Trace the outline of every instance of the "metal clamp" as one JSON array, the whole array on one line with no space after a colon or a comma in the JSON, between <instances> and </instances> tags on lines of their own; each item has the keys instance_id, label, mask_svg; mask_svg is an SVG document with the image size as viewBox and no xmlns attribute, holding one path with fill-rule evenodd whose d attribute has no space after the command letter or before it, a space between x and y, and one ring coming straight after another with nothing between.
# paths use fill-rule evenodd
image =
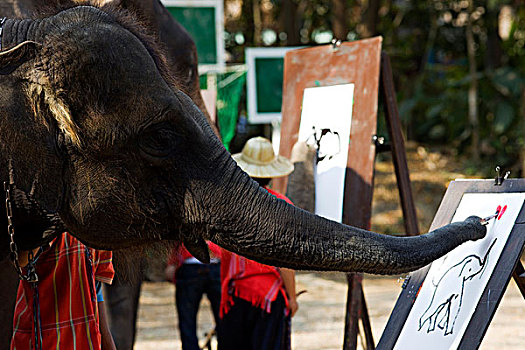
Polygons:
<instances>
[{"instance_id":1,"label":"metal clamp","mask_svg":"<svg viewBox=\"0 0 525 350\"><path fill-rule=\"evenodd\" d=\"M391 151L391 146L390 144L386 142L385 137L376 135L373 135L372 139L372 143L375 145L376 149L376 153L380 153L387 152Z\"/></svg>"},{"instance_id":2,"label":"metal clamp","mask_svg":"<svg viewBox=\"0 0 525 350\"><path fill-rule=\"evenodd\" d=\"M409 281L410 283L411 276L409 275L407 275L404 280L402 287L400 288L405 289L406 289L406 286L407 288Z\"/></svg>"},{"instance_id":3,"label":"metal clamp","mask_svg":"<svg viewBox=\"0 0 525 350\"><path fill-rule=\"evenodd\" d=\"M504 181L505 180L509 177L510 173L510 171L506 171L505 173L506 174L502 176L501 173L501 168L500 166L496 166L495 171L496 171L495 184L497 186L501 186Z\"/></svg>"},{"instance_id":4,"label":"metal clamp","mask_svg":"<svg viewBox=\"0 0 525 350\"><path fill-rule=\"evenodd\" d=\"M339 39L334 38L331 42L332 48L334 51L338 50L342 43L343 42Z\"/></svg>"}]
</instances>

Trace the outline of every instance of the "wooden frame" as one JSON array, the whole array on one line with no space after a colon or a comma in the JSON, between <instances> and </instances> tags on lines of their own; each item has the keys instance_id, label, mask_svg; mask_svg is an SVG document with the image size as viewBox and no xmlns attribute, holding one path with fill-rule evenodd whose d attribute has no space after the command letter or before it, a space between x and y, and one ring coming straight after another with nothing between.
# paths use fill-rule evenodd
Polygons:
<instances>
[{"instance_id":1,"label":"wooden frame","mask_svg":"<svg viewBox=\"0 0 525 350\"><path fill-rule=\"evenodd\" d=\"M279 154L290 158L292 147L297 142L301 115L301 109L304 88L326 86L351 83L355 85L350 141L348 156L343 215L343 223L363 228L369 228L371 213L373 173L375 154L375 146L372 140L376 132L378 103L379 79L382 37L377 37L353 42L345 42L338 46L326 45L290 51L286 53L284 74L281 135ZM275 179L273 185L279 191L286 192L286 179Z\"/></svg>"},{"instance_id":2,"label":"wooden frame","mask_svg":"<svg viewBox=\"0 0 525 350\"><path fill-rule=\"evenodd\" d=\"M523 267L519 261L525 242L525 206L522 206L500 258L461 340L458 349L474 349L479 347L498 305L511 278L514 277L523 294L525 290L522 280L517 271L523 271ZM467 193L508 193L525 192L525 179L507 179L500 185L495 185L494 180L461 180L453 181L449 186L432 224L430 231L450 223L463 195ZM413 273L408 276L378 345L376 349L390 349L394 347L412 307L421 286L424 281L430 267L430 265Z\"/></svg>"},{"instance_id":3,"label":"wooden frame","mask_svg":"<svg viewBox=\"0 0 525 350\"><path fill-rule=\"evenodd\" d=\"M379 83L381 59L381 36L358 41L338 43L290 51L285 56L281 133L279 154L290 158L292 148L298 139L301 116L301 107L305 88L354 83L354 99L348 151L343 204L343 223L367 229L370 224L373 186L374 163L376 151L373 139L376 132L379 91ZM358 325L360 318L368 328L365 332L367 342L373 348L370 326L366 311L366 304L362 288L362 274L347 274L348 290L343 349L355 349L357 345ZM273 186L279 191L286 194L287 178L274 179Z\"/></svg>"},{"instance_id":4,"label":"wooden frame","mask_svg":"<svg viewBox=\"0 0 525 350\"><path fill-rule=\"evenodd\" d=\"M381 36L353 42L337 42L333 44L291 51L286 54L284 75L281 138L279 154L290 158L291 150L298 138L303 92L305 88L350 83L355 84L350 142L345 187L343 223L367 229L370 225L373 188L373 170L376 153L382 148L392 152L406 231L409 236L418 234L417 218L411 190L403 138L389 56L381 50ZM358 324L362 320L366 349L374 349L374 343L362 286L362 274L347 274L348 286L347 305L343 349L353 349L357 348ZM385 117L391 144L376 148L376 131L379 94L385 109ZM273 187L282 193L286 192L287 178L274 179Z\"/></svg>"},{"instance_id":5,"label":"wooden frame","mask_svg":"<svg viewBox=\"0 0 525 350\"><path fill-rule=\"evenodd\" d=\"M245 62L247 69L247 78L246 82L247 92L247 105L248 119L251 124L262 124L271 123L277 121L281 122L282 112L259 112L257 100L258 90L257 92L256 63L256 59L273 58L280 58L284 59L286 53L291 50L296 49L296 47L259 47L255 48L245 48Z\"/></svg>"}]
</instances>

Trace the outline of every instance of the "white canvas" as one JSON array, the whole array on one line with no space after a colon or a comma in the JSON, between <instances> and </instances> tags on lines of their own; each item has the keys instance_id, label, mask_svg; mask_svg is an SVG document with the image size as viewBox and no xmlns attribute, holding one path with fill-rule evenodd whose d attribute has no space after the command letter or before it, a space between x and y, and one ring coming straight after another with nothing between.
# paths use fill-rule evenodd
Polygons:
<instances>
[{"instance_id":1,"label":"white canvas","mask_svg":"<svg viewBox=\"0 0 525 350\"><path fill-rule=\"evenodd\" d=\"M464 194L452 221L460 221L471 215L486 217L495 213L498 206L502 207L503 214L498 218L491 220L487 227L487 236L482 240L466 242L445 256L433 262L406 321L394 348L403 350L418 349L432 350L453 349L457 348L506 243L518 214L522 207L525 197L525 193L477 194Z\"/></svg>"},{"instance_id":2,"label":"white canvas","mask_svg":"<svg viewBox=\"0 0 525 350\"><path fill-rule=\"evenodd\" d=\"M315 144L316 138L321 140L319 150L320 158L315 170L315 214L340 222L342 217L345 175L346 171L352 114L354 84L342 84L333 86L310 88L304 90L299 136L299 141L305 141L311 145ZM329 130L321 138L322 129Z\"/></svg>"}]
</instances>

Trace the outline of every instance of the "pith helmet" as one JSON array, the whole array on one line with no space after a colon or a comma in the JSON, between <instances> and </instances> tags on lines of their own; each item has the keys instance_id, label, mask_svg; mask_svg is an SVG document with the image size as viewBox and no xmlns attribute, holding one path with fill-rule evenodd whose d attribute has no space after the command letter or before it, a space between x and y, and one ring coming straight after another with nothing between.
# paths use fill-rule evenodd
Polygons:
<instances>
[{"instance_id":1,"label":"pith helmet","mask_svg":"<svg viewBox=\"0 0 525 350\"><path fill-rule=\"evenodd\" d=\"M271 143L268 139L261 137L256 137L248 140L243 148L242 152L232 156L237 163L250 177L261 178L270 178L286 176L292 172L294 168L293 164L286 158L275 154Z\"/></svg>"}]
</instances>

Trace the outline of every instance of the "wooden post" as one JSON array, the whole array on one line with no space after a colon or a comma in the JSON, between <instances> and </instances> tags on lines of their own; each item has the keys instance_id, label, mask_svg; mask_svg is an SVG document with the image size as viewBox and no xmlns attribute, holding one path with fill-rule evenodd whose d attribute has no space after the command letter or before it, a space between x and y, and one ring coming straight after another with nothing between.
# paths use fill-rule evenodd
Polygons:
<instances>
[{"instance_id":1,"label":"wooden post","mask_svg":"<svg viewBox=\"0 0 525 350\"><path fill-rule=\"evenodd\" d=\"M365 347L367 350L371 350L375 349L375 343L373 337L368 311L365 298L363 289L361 284L361 293L362 307L361 312L362 316L361 319L363 323L364 335L364 336L366 342Z\"/></svg>"},{"instance_id":2,"label":"wooden post","mask_svg":"<svg viewBox=\"0 0 525 350\"><path fill-rule=\"evenodd\" d=\"M358 324L360 316L362 300L361 285L363 277L362 274L357 274L351 273L347 275L348 286L347 301L347 310L345 318L345 327L343 349L348 350L357 349L357 340L359 329Z\"/></svg>"},{"instance_id":3,"label":"wooden post","mask_svg":"<svg viewBox=\"0 0 525 350\"><path fill-rule=\"evenodd\" d=\"M398 110L390 60L388 55L384 52L381 53L381 72L380 89L384 101L386 122L390 138L393 160L400 197L406 232L407 235L415 235L419 234L416 211L413 199L410 182L403 136L401 129L401 123Z\"/></svg>"}]
</instances>

